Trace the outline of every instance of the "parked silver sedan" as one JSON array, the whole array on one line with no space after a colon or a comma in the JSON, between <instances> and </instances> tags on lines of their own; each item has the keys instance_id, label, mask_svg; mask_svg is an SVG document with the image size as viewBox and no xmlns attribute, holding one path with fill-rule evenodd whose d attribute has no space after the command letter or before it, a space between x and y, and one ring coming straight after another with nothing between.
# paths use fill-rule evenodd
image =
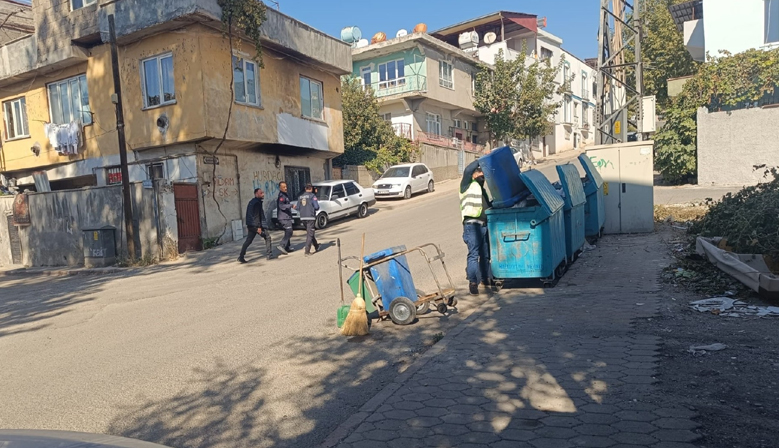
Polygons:
<instances>
[{"instance_id":1,"label":"parked silver sedan","mask_svg":"<svg viewBox=\"0 0 779 448\"><path fill-rule=\"evenodd\" d=\"M316 227L323 230L333 220L355 215L359 218L366 218L370 207L376 204L373 188L364 188L352 180L336 180L314 183L313 185L318 197L320 207L316 219ZM294 225L298 227L302 226L298 209L293 209ZM275 226L280 227L277 216L277 209L272 210L272 220ZM298 201L292 201L293 206Z\"/></svg>"}]
</instances>

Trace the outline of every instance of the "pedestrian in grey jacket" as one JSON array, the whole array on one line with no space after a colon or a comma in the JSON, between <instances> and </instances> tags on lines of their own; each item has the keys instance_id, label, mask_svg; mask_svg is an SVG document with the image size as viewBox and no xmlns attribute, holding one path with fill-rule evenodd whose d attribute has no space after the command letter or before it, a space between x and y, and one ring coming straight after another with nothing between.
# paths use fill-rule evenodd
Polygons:
<instances>
[{"instance_id":1,"label":"pedestrian in grey jacket","mask_svg":"<svg viewBox=\"0 0 779 448\"><path fill-rule=\"evenodd\" d=\"M305 250L305 255L310 257L312 244L317 252L320 246L316 239L315 234L316 215L319 208L318 198L314 192L312 184L307 184L305 188L305 192L299 197L297 205L295 207L299 211L301 222L305 225L307 234Z\"/></svg>"},{"instance_id":2,"label":"pedestrian in grey jacket","mask_svg":"<svg viewBox=\"0 0 779 448\"><path fill-rule=\"evenodd\" d=\"M279 246L276 246L282 254L287 255L288 253L293 251L290 245L290 241L293 234L293 216L292 211L293 207L288 192L287 182L280 182L279 185L280 192L277 201L277 218L284 230L284 236Z\"/></svg>"}]
</instances>

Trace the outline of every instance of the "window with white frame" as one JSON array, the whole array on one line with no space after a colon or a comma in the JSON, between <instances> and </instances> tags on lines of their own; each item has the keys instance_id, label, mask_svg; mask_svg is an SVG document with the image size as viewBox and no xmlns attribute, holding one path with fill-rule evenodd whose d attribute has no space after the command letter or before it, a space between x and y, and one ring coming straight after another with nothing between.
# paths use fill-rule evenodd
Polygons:
<instances>
[{"instance_id":1,"label":"window with white frame","mask_svg":"<svg viewBox=\"0 0 779 448\"><path fill-rule=\"evenodd\" d=\"M765 0L765 44L779 43L779 0Z\"/></svg>"},{"instance_id":2,"label":"window with white frame","mask_svg":"<svg viewBox=\"0 0 779 448\"><path fill-rule=\"evenodd\" d=\"M590 121L589 118L589 110L590 108L588 103L583 102L582 105L582 125L586 127L587 126L588 126Z\"/></svg>"},{"instance_id":3,"label":"window with white frame","mask_svg":"<svg viewBox=\"0 0 779 448\"><path fill-rule=\"evenodd\" d=\"M64 124L81 121L82 124L92 124L92 117L89 105L89 98L86 77L85 75L80 75L75 77L51 83L47 85L47 89L50 111L51 122L55 124Z\"/></svg>"},{"instance_id":4,"label":"window with white frame","mask_svg":"<svg viewBox=\"0 0 779 448\"><path fill-rule=\"evenodd\" d=\"M392 114L390 113L383 113L385 114L381 114L382 118L384 121L391 122L392 118Z\"/></svg>"},{"instance_id":5,"label":"window with white frame","mask_svg":"<svg viewBox=\"0 0 779 448\"><path fill-rule=\"evenodd\" d=\"M582 85L581 83L582 89L582 98L586 98L585 99L589 98L588 85L588 76L586 72L582 72Z\"/></svg>"},{"instance_id":6,"label":"window with white frame","mask_svg":"<svg viewBox=\"0 0 779 448\"><path fill-rule=\"evenodd\" d=\"M76 10L96 3L98 1L96 0L71 0L71 4L72 10Z\"/></svg>"},{"instance_id":7,"label":"window with white frame","mask_svg":"<svg viewBox=\"0 0 779 448\"><path fill-rule=\"evenodd\" d=\"M541 47L540 54L542 62L543 61L549 60L553 57L553 52L545 47Z\"/></svg>"},{"instance_id":8,"label":"window with white frame","mask_svg":"<svg viewBox=\"0 0 779 448\"><path fill-rule=\"evenodd\" d=\"M236 103L258 106L261 104L261 100L258 65L254 62L238 56L232 56L234 84L235 98Z\"/></svg>"},{"instance_id":9,"label":"window with white frame","mask_svg":"<svg viewBox=\"0 0 779 448\"><path fill-rule=\"evenodd\" d=\"M144 108L148 108L175 103L176 99L174 87L173 64L173 59L172 54L165 54L142 60L142 81L144 97Z\"/></svg>"},{"instance_id":10,"label":"window with white frame","mask_svg":"<svg viewBox=\"0 0 779 448\"><path fill-rule=\"evenodd\" d=\"M571 73L570 64L566 61L563 65L563 87L568 91L570 91L571 87L570 82L570 71Z\"/></svg>"},{"instance_id":11,"label":"window with white frame","mask_svg":"<svg viewBox=\"0 0 779 448\"><path fill-rule=\"evenodd\" d=\"M378 89L380 90L405 84L405 73L404 60L400 58L399 60L391 61L384 63L378 65L379 79Z\"/></svg>"},{"instance_id":12,"label":"window with white frame","mask_svg":"<svg viewBox=\"0 0 779 448\"><path fill-rule=\"evenodd\" d=\"M313 80L309 78L301 76L300 78L301 100L302 116L319 120L324 120L323 111L324 107L323 100L323 85L321 82Z\"/></svg>"},{"instance_id":13,"label":"window with white frame","mask_svg":"<svg viewBox=\"0 0 779 448\"><path fill-rule=\"evenodd\" d=\"M427 113L426 115L427 133L433 135L438 135L438 136L442 135L441 122L441 116L438 114Z\"/></svg>"},{"instance_id":14,"label":"window with white frame","mask_svg":"<svg viewBox=\"0 0 779 448\"><path fill-rule=\"evenodd\" d=\"M445 61L439 61L439 82L440 86L447 88L452 89L454 88L453 81L453 68L452 64Z\"/></svg>"},{"instance_id":15,"label":"window with white frame","mask_svg":"<svg viewBox=\"0 0 779 448\"><path fill-rule=\"evenodd\" d=\"M460 128L462 127L461 123L462 124L460 119L454 119L453 122L455 128Z\"/></svg>"},{"instance_id":16,"label":"window with white frame","mask_svg":"<svg viewBox=\"0 0 779 448\"><path fill-rule=\"evenodd\" d=\"M570 96L566 95L564 100L563 107L563 123L572 123L572 100Z\"/></svg>"},{"instance_id":17,"label":"window with white frame","mask_svg":"<svg viewBox=\"0 0 779 448\"><path fill-rule=\"evenodd\" d=\"M26 106L26 99L23 97L8 101L3 103L3 109L5 129L5 140L9 140L29 137L29 133Z\"/></svg>"}]
</instances>

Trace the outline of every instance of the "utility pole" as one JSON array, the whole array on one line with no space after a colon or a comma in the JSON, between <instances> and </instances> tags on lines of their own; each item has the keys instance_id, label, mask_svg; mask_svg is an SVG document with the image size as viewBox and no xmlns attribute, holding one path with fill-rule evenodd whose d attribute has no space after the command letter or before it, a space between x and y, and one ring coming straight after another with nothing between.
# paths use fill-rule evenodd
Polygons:
<instances>
[{"instance_id":1,"label":"utility pole","mask_svg":"<svg viewBox=\"0 0 779 448\"><path fill-rule=\"evenodd\" d=\"M115 104L117 124L117 129L121 170L124 213L125 228L127 239L128 256L132 260L136 258L135 241L135 233L133 223L133 215L129 179L129 173L127 159L122 97L117 45L116 40L114 14L108 15L111 56L114 86L115 91L113 101Z\"/></svg>"}]
</instances>

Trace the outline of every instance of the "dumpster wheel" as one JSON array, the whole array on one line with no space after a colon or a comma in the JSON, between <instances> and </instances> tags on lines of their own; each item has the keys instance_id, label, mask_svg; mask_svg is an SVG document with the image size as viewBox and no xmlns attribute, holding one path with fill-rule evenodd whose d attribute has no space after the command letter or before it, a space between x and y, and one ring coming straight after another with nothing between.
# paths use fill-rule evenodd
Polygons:
<instances>
[{"instance_id":1,"label":"dumpster wheel","mask_svg":"<svg viewBox=\"0 0 779 448\"><path fill-rule=\"evenodd\" d=\"M396 297L391 303L388 311L391 319L396 325L407 325L413 322L416 318L416 305L409 299L405 297Z\"/></svg>"}]
</instances>

